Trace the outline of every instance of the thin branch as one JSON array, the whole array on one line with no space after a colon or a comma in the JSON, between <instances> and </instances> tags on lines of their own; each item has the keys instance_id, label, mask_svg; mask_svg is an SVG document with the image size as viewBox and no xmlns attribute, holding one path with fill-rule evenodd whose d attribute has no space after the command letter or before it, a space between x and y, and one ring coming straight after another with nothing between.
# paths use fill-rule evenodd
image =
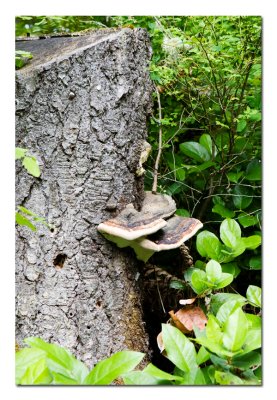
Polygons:
<instances>
[{"instance_id":1,"label":"thin branch","mask_svg":"<svg viewBox=\"0 0 277 400\"><path fill-rule=\"evenodd\" d=\"M162 110L161 106L160 95L158 90L156 86L155 87L157 95L158 106L159 112L159 121L158 119L159 127L159 133L158 152L157 157L155 162L154 171L154 176L152 189L152 193L155 194L156 194L157 190L158 172L160 159L162 151Z\"/></svg>"}]
</instances>

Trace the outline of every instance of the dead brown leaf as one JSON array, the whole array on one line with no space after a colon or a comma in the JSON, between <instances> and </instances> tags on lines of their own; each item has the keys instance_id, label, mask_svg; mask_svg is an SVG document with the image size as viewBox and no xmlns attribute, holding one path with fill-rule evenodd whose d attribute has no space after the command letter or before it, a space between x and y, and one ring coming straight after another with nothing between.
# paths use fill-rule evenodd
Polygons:
<instances>
[{"instance_id":1,"label":"dead brown leaf","mask_svg":"<svg viewBox=\"0 0 277 400\"><path fill-rule=\"evenodd\" d=\"M193 331L194 326L195 326L202 331L205 327L207 322L207 318L206 316L200 307L196 307L192 306L193 307L185 307L179 310L175 313L171 310L169 313L176 327L182 331L184 333L188 333L192 331Z\"/></svg>"}]
</instances>

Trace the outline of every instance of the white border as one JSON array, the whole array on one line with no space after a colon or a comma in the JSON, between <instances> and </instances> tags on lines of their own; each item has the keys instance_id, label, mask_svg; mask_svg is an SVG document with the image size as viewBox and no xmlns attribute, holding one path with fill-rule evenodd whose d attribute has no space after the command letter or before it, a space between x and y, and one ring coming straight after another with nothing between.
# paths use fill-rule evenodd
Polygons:
<instances>
[{"instance_id":1,"label":"white border","mask_svg":"<svg viewBox=\"0 0 277 400\"><path fill-rule=\"evenodd\" d=\"M1 43L0 47L1 57L0 68L1 86L1 155L0 159L1 191L1 289L0 367L1 392L3 398L10 398L20 400L49 400L49 397L71 400L96 399L103 400L113 398L128 399L132 396L158 396L161 400L174 396L199 399L199 395L204 398L231 400L238 397L254 400L268 395L270 399L275 391L276 369L276 345L274 341L274 325L276 317L276 261L276 213L275 209L276 199L276 164L277 158L276 135L277 114L276 59L277 20L273 0L239 0L225 1L219 0L161 1L122 1L118 0L102 1L91 0L87 2L68 0L49 0L45 2L21 0L3 3L0 26L1 32ZM263 260L264 270L263 274L264 312L265 317L263 337L264 351L264 385L260 387L153 387L148 388L142 387L133 388L127 387L33 387L17 388L14 384L14 217L14 69L14 15L261 15L263 19L264 82L263 125L263 177L264 241Z\"/></svg>"}]
</instances>

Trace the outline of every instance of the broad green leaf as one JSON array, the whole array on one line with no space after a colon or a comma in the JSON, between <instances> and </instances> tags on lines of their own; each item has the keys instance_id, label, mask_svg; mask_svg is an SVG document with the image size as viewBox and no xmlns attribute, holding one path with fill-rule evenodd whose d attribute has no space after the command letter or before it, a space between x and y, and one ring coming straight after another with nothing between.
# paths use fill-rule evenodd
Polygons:
<instances>
[{"instance_id":1,"label":"broad green leaf","mask_svg":"<svg viewBox=\"0 0 277 400\"><path fill-rule=\"evenodd\" d=\"M204 271L196 269L193 270L191 277L191 285L194 291L198 294L200 294L207 290L209 286L207 286L206 277L206 275Z\"/></svg>"},{"instance_id":2,"label":"broad green leaf","mask_svg":"<svg viewBox=\"0 0 277 400\"><path fill-rule=\"evenodd\" d=\"M260 366L262 361L260 352L256 351L252 351L252 352L238 356L233 357L232 360L232 366L245 370L246 370L253 366Z\"/></svg>"},{"instance_id":3,"label":"broad green leaf","mask_svg":"<svg viewBox=\"0 0 277 400\"><path fill-rule=\"evenodd\" d=\"M228 172L227 175L228 178L231 182L238 183L238 182L240 178L243 174L243 171L238 171L240 172Z\"/></svg>"},{"instance_id":4,"label":"broad green leaf","mask_svg":"<svg viewBox=\"0 0 277 400\"><path fill-rule=\"evenodd\" d=\"M221 289L229 285L233 280L233 275L228 273L222 273L221 277L217 283L216 284L216 289Z\"/></svg>"},{"instance_id":5,"label":"broad green leaf","mask_svg":"<svg viewBox=\"0 0 277 400\"><path fill-rule=\"evenodd\" d=\"M83 383L77 380L64 375L63 374L52 371L51 370L51 374L53 377L53 384L56 385L79 385Z\"/></svg>"},{"instance_id":6,"label":"broad green leaf","mask_svg":"<svg viewBox=\"0 0 277 400\"><path fill-rule=\"evenodd\" d=\"M253 199L253 192L250 188L238 185L236 185L233 190L233 197L232 195L234 205L238 210L242 210L246 208L252 203Z\"/></svg>"},{"instance_id":7,"label":"broad green leaf","mask_svg":"<svg viewBox=\"0 0 277 400\"><path fill-rule=\"evenodd\" d=\"M220 255L222 245L216 235L208 231L202 231L197 235L196 244L197 250L199 254L203 257L210 258L217 260L219 260L218 259Z\"/></svg>"},{"instance_id":8,"label":"broad green leaf","mask_svg":"<svg viewBox=\"0 0 277 400\"><path fill-rule=\"evenodd\" d=\"M241 237L241 230L239 225L235 220L231 219L228 218L223 221L220 226L220 237L224 244L228 247L235 249Z\"/></svg>"},{"instance_id":9,"label":"broad green leaf","mask_svg":"<svg viewBox=\"0 0 277 400\"><path fill-rule=\"evenodd\" d=\"M213 354L211 354L211 360L214 366L217 368L219 367L219 368L224 370L228 370L230 369L230 365L229 360L227 360L224 358L222 358Z\"/></svg>"},{"instance_id":10,"label":"broad green leaf","mask_svg":"<svg viewBox=\"0 0 277 400\"><path fill-rule=\"evenodd\" d=\"M243 348L243 353L248 353L254 350L261 348L262 334L262 330L255 327L256 328L250 328L247 333L247 334Z\"/></svg>"},{"instance_id":11,"label":"broad green leaf","mask_svg":"<svg viewBox=\"0 0 277 400\"><path fill-rule=\"evenodd\" d=\"M209 161L211 157L208 151L205 147L200 144L196 142L187 142L180 144L180 151L189 157L199 162L202 162Z\"/></svg>"},{"instance_id":12,"label":"broad green leaf","mask_svg":"<svg viewBox=\"0 0 277 400\"><path fill-rule=\"evenodd\" d=\"M40 174L40 169L37 161L35 157L29 156L25 156L22 162L22 165L25 167L29 174L30 174L35 177L39 177L41 173Z\"/></svg>"},{"instance_id":13,"label":"broad green leaf","mask_svg":"<svg viewBox=\"0 0 277 400\"><path fill-rule=\"evenodd\" d=\"M205 385L206 383L205 377L202 371L199 367L192 369L188 372L184 372L180 371L180 375L182 375L183 381L182 379L181 385Z\"/></svg>"},{"instance_id":14,"label":"broad green leaf","mask_svg":"<svg viewBox=\"0 0 277 400\"><path fill-rule=\"evenodd\" d=\"M214 384L214 373L215 369L213 365L209 365L211 366L202 367L201 370L205 380L206 384L206 385L210 385Z\"/></svg>"},{"instance_id":15,"label":"broad green leaf","mask_svg":"<svg viewBox=\"0 0 277 400\"><path fill-rule=\"evenodd\" d=\"M204 363L210 359L210 353L204 348L206 347L201 346L197 354L196 359L198 365L202 365L200 364Z\"/></svg>"},{"instance_id":16,"label":"broad green leaf","mask_svg":"<svg viewBox=\"0 0 277 400\"><path fill-rule=\"evenodd\" d=\"M179 368L183 371L188 372L192 369L197 367L196 358L196 353L194 345L186 337L180 330L174 327L167 324L162 324L162 333L163 341L168 358Z\"/></svg>"},{"instance_id":17,"label":"broad green leaf","mask_svg":"<svg viewBox=\"0 0 277 400\"><path fill-rule=\"evenodd\" d=\"M245 213L240 213L238 217L239 222L244 228L256 225L259 221L257 216L256 215L252 215Z\"/></svg>"},{"instance_id":18,"label":"broad green leaf","mask_svg":"<svg viewBox=\"0 0 277 400\"><path fill-rule=\"evenodd\" d=\"M144 356L144 354L139 352L129 351L121 351L104 360L99 362L88 375L85 379L83 383L87 385L108 385L118 377L131 371L140 363Z\"/></svg>"},{"instance_id":19,"label":"broad green leaf","mask_svg":"<svg viewBox=\"0 0 277 400\"><path fill-rule=\"evenodd\" d=\"M253 250L260 246L261 244L261 236L257 235L253 235L246 238L242 238L244 244L247 249L249 249Z\"/></svg>"},{"instance_id":20,"label":"broad green leaf","mask_svg":"<svg viewBox=\"0 0 277 400\"><path fill-rule=\"evenodd\" d=\"M147 366L143 371L153 376L153 377L165 380L176 380L181 381L182 379L181 377L176 375L172 375L161 370L155 366L151 363L147 365Z\"/></svg>"},{"instance_id":21,"label":"broad green leaf","mask_svg":"<svg viewBox=\"0 0 277 400\"><path fill-rule=\"evenodd\" d=\"M248 330L248 321L244 313L241 308L237 308L235 311L230 314L224 326L222 341L223 339L223 346L230 351L235 352L241 349L245 341Z\"/></svg>"},{"instance_id":22,"label":"broad green leaf","mask_svg":"<svg viewBox=\"0 0 277 400\"><path fill-rule=\"evenodd\" d=\"M233 357L234 355L234 353L225 349L223 346L218 343L216 343L212 341L205 337L197 337L197 339L195 339L196 342L203 346L207 349L212 353L218 354L219 356L228 357Z\"/></svg>"},{"instance_id":23,"label":"broad green leaf","mask_svg":"<svg viewBox=\"0 0 277 400\"><path fill-rule=\"evenodd\" d=\"M53 379L47 366L46 361L47 360L43 359L40 360L28 367L25 373L21 379L20 382L21 385L46 385L51 383Z\"/></svg>"},{"instance_id":24,"label":"broad green leaf","mask_svg":"<svg viewBox=\"0 0 277 400\"><path fill-rule=\"evenodd\" d=\"M261 161L257 159L253 159L247 166L245 178L250 181L260 181L262 178L262 172Z\"/></svg>"},{"instance_id":25,"label":"broad green leaf","mask_svg":"<svg viewBox=\"0 0 277 400\"><path fill-rule=\"evenodd\" d=\"M18 206L17 208L21 211L26 214L34 217L39 217L31 211L22 206Z\"/></svg>"},{"instance_id":26,"label":"broad green leaf","mask_svg":"<svg viewBox=\"0 0 277 400\"><path fill-rule=\"evenodd\" d=\"M247 290L246 295L247 299L256 306L259 307L261 307L261 288L258 287L253 285L250 285Z\"/></svg>"},{"instance_id":27,"label":"broad green leaf","mask_svg":"<svg viewBox=\"0 0 277 400\"><path fill-rule=\"evenodd\" d=\"M250 258L249 263L250 269L259 270L261 270L262 266L262 262L260 254L259 256L254 256Z\"/></svg>"},{"instance_id":28,"label":"broad green leaf","mask_svg":"<svg viewBox=\"0 0 277 400\"><path fill-rule=\"evenodd\" d=\"M217 204L212 208L212 212L220 215L221 217L226 218L233 218L235 215L234 211L228 209L222 205L221 204Z\"/></svg>"},{"instance_id":29,"label":"broad green leaf","mask_svg":"<svg viewBox=\"0 0 277 400\"><path fill-rule=\"evenodd\" d=\"M207 263L206 268L206 275L208 280L212 283L216 284L220 279L222 274L222 270L221 266L218 262L214 260L211 260Z\"/></svg>"},{"instance_id":30,"label":"broad green leaf","mask_svg":"<svg viewBox=\"0 0 277 400\"><path fill-rule=\"evenodd\" d=\"M247 121L243 119L242 119L238 121L237 124L237 132L239 133L243 131L246 127L247 125Z\"/></svg>"},{"instance_id":31,"label":"broad green leaf","mask_svg":"<svg viewBox=\"0 0 277 400\"><path fill-rule=\"evenodd\" d=\"M171 381L163 379L160 379L144 371L132 371L123 375L122 377L125 385L141 385L145 386L148 385L172 385Z\"/></svg>"},{"instance_id":32,"label":"broad green leaf","mask_svg":"<svg viewBox=\"0 0 277 400\"><path fill-rule=\"evenodd\" d=\"M233 276L233 278L235 278L239 275L240 271L240 269L237 264L237 262L231 262L222 265L222 272L232 274Z\"/></svg>"},{"instance_id":33,"label":"broad green leaf","mask_svg":"<svg viewBox=\"0 0 277 400\"><path fill-rule=\"evenodd\" d=\"M15 217L16 222L18 225L25 226L31 229L31 230L36 231L36 227L25 217L20 214L21 213L16 212Z\"/></svg>"},{"instance_id":34,"label":"broad green leaf","mask_svg":"<svg viewBox=\"0 0 277 400\"><path fill-rule=\"evenodd\" d=\"M229 318L230 314L234 312L236 309L241 308L241 300L237 299L232 299L222 304L222 305L219 309L216 315L217 320L219 321L221 325L225 325L224 324L227 320Z\"/></svg>"},{"instance_id":35,"label":"broad green leaf","mask_svg":"<svg viewBox=\"0 0 277 400\"><path fill-rule=\"evenodd\" d=\"M190 217L190 214L188 210L184 209L177 209L175 213L177 215L184 217Z\"/></svg>"},{"instance_id":36,"label":"broad green leaf","mask_svg":"<svg viewBox=\"0 0 277 400\"><path fill-rule=\"evenodd\" d=\"M207 339L216 343L221 344L222 342L222 337L223 333L222 333L220 325L217 319L213 315L209 315L208 321L206 327L206 333Z\"/></svg>"},{"instance_id":37,"label":"broad green leaf","mask_svg":"<svg viewBox=\"0 0 277 400\"><path fill-rule=\"evenodd\" d=\"M191 165L183 164L184 167L188 170L188 174L192 174L200 172L205 170L211 167L212 166L216 165L216 163L211 161L207 161L198 165Z\"/></svg>"},{"instance_id":38,"label":"broad green leaf","mask_svg":"<svg viewBox=\"0 0 277 400\"><path fill-rule=\"evenodd\" d=\"M65 349L55 344L46 343L46 342L39 338L31 337L24 340L31 347L40 349L45 351L47 356L47 363L51 371L56 372L68 377L76 380L82 382L89 372L86 366L82 362L78 360L69 352Z\"/></svg>"},{"instance_id":39,"label":"broad green leaf","mask_svg":"<svg viewBox=\"0 0 277 400\"><path fill-rule=\"evenodd\" d=\"M213 145L211 136L208 134L202 134L200 137L199 142L202 146L206 148L210 155L212 155L213 149ZM214 148L214 156L216 156L217 152L215 145Z\"/></svg>"},{"instance_id":40,"label":"broad green leaf","mask_svg":"<svg viewBox=\"0 0 277 400\"><path fill-rule=\"evenodd\" d=\"M171 280L169 286L171 288L179 290L182 289L184 289L188 286L184 283L176 280Z\"/></svg>"},{"instance_id":41,"label":"broad green leaf","mask_svg":"<svg viewBox=\"0 0 277 400\"><path fill-rule=\"evenodd\" d=\"M244 384L250 386L248 385L253 385L258 386L256 385L261 385L261 378L259 378L257 377L252 369L248 369L248 370L242 372L241 377L242 379L243 377Z\"/></svg>"},{"instance_id":42,"label":"broad green leaf","mask_svg":"<svg viewBox=\"0 0 277 400\"><path fill-rule=\"evenodd\" d=\"M16 353L15 357L16 373L16 384L19 384L21 379L29 367L35 364L39 361L46 358L46 353L43 351L38 349L30 348L24 348L17 352Z\"/></svg>"},{"instance_id":43,"label":"broad green leaf","mask_svg":"<svg viewBox=\"0 0 277 400\"><path fill-rule=\"evenodd\" d=\"M234 301L238 303L238 304L242 306L243 305L247 302L246 298L238 294L232 293L218 293L211 296L211 304L210 302L211 308L213 313L216 314L221 306L225 303L230 301Z\"/></svg>"},{"instance_id":44,"label":"broad green leaf","mask_svg":"<svg viewBox=\"0 0 277 400\"><path fill-rule=\"evenodd\" d=\"M17 160L23 158L28 150L26 149L16 147L15 150L15 159Z\"/></svg>"},{"instance_id":45,"label":"broad green leaf","mask_svg":"<svg viewBox=\"0 0 277 400\"><path fill-rule=\"evenodd\" d=\"M243 385L244 383L242 379L235 375L229 372L215 371L215 381L221 385Z\"/></svg>"}]
</instances>

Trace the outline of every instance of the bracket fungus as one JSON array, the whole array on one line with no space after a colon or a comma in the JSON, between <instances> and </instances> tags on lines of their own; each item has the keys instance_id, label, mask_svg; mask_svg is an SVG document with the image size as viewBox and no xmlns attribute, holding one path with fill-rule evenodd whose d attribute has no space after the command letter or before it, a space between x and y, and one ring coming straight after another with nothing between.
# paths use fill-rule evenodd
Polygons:
<instances>
[{"instance_id":1,"label":"bracket fungus","mask_svg":"<svg viewBox=\"0 0 277 400\"><path fill-rule=\"evenodd\" d=\"M121 248L129 246L134 249L138 259L145 262L156 252L178 248L187 240L193 236L197 231L203 227L202 223L198 219L181 217L176 215L167 220L176 210L176 206L175 202L170 196L163 194L154 194L150 192L146 192L144 202L143 200L141 211L136 211L132 204L128 204L124 210L115 218L104 222L99 225L97 229L107 239L115 243Z\"/></svg>"}]
</instances>

